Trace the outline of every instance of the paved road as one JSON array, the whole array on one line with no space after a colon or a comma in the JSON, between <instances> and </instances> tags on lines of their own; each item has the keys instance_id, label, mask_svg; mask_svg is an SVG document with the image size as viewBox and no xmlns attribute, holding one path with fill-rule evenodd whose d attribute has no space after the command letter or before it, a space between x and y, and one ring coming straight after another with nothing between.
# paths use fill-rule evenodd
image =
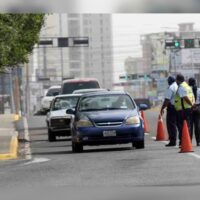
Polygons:
<instances>
[{"instance_id":1,"label":"paved road","mask_svg":"<svg viewBox=\"0 0 200 200\"><path fill-rule=\"evenodd\" d=\"M104 194L106 200L109 195L121 195L125 193L126 198L134 199L132 195L137 195L141 194L149 199L161 199L169 198L173 194L176 199L193 197L198 194L197 192L200 187L200 175L199 171L200 159L200 148L194 146L194 154L180 154L178 147L166 148L164 142L155 142L152 138L156 134L157 117L157 112L147 112L146 115L150 129L150 134L145 136L146 144L146 148L142 150L136 150L131 148L131 144L110 146L86 147L84 152L79 154L73 154L71 150L71 142L69 137L50 144L47 140L47 130L43 128L44 122L44 117L29 118L29 122L31 129L29 130L31 142L32 161L23 160L5 162L0 164L0 191L8 197L13 197L15 193L20 194L21 199L25 198L27 192L28 198L33 199L41 199L38 194L44 195L44 199L53 199L54 195L58 193L62 196L69 195L71 200L73 195L82 195L82 199L88 199L87 195L95 194L95 200ZM35 129L38 125L39 129ZM12 193L8 193L12 189ZM87 191L92 191L92 194Z\"/></svg>"}]
</instances>

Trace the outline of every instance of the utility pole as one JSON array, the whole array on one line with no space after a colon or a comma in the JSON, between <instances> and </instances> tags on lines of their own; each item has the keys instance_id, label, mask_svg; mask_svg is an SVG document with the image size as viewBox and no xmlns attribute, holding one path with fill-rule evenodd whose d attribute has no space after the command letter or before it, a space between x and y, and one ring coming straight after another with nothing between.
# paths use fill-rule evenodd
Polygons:
<instances>
[{"instance_id":1,"label":"utility pole","mask_svg":"<svg viewBox=\"0 0 200 200\"><path fill-rule=\"evenodd\" d=\"M26 72L26 89L25 87L26 94L25 92L26 103L25 110L27 115L29 115L30 111L30 92L29 77L29 70L28 63L25 63L24 65Z\"/></svg>"},{"instance_id":2,"label":"utility pole","mask_svg":"<svg viewBox=\"0 0 200 200\"><path fill-rule=\"evenodd\" d=\"M11 68L9 71L10 86L10 101L11 113L15 113L16 112L14 103L14 99L13 84L13 71Z\"/></svg>"},{"instance_id":3,"label":"utility pole","mask_svg":"<svg viewBox=\"0 0 200 200\"><path fill-rule=\"evenodd\" d=\"M4 86L3 73L0 74L1 82L1 89L0 96L1 94L0 99L0 113L4 114L4 96L3 98L4 94Z\"/></svg>"},{"instance_id":4,"label":"utility pole","mask_svg":"<svg viewBox=\"0 0 200 200\"><path fill-rule=\"evenodd\" d=\"M173 50L173 55L174 63L174 67L175 75L177 73L176 66L176 52L177 51Z\"/></svg>"},{"instance_id":5,"label":"utility pole","mask_svg":"<svg viewBox=\"0 0 200 200\"><path fill-rule=\"evenodd\" d=\"M193 59L193 49L191 49L191 64L193 77L195 78L194 64Z\"/></svg>"},{"instance_id":6,"label":"utility pole","mask_svg":"<svg viewBox=\"0 0 200 200\"><path fill-rule=\"evenodd\" d=\"M64 70L63 55L63 48L60 48L60 52L61 64L61 84L64 76ZM58 31L61 33L59 33L62 38L63 33L62 26L62 15L60 12L59 17L59 26L60 30Z\"/></svg>"}]
</instances>

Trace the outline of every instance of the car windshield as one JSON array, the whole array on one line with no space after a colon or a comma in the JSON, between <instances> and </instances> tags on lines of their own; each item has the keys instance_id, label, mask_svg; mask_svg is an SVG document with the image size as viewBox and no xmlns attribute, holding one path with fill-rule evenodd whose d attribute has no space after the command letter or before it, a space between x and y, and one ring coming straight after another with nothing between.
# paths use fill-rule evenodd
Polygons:
<instances>
[{"instance_id":1,"label":"car windshield","mask_svg":"<svg viewBox=\"0 0 200 200\"><path fill-rule=\"evenodd\" d=\"M80 102L78 110L81 111L89 111L108 110L116 110L120 109L127 110L134 109L135 107L135 106L131 99L128 95L124 94L117 95L115 94L109 94L105 95L98 95L86 97L83 97Z\"/></svg>"},{"instance_id":2,"label":"car windshield","mask_svg":"<svg viewBox=\"0 0 200 200\"><path fill-rule=\"evenodd\" d=\"M49 89L46 95L47 96L55 96L59 94L60 90L59 88L51 88L53 89Z\"/></svg>"},{"instance_id":3,"label":"car windshield","mask_svg":"<svg viewBox=\"0 0 200 200\"><path fill-rule=\"evenodd\" d=\"M97 92L108 91L106 89L94 88L92 89L88 89L76 90L72 93L75 94L81 94L93 92Z\"/></svg>"},{"instance_id":4,"label":"car windshield","mask_svg":"<svg viewBox=\"0 0 200 200\"><path fill-rule=\"evenodd\" d=\"M52 111L65 109L74 108L75 108L76 105L78 100L79 96L76 96L72 97L62 97L56 98L51 106L51 109Z\"/></svg>"},{"instance_id":5,"label":"car windshield","mask_svg":"<svg viewBox=\"0 0 200 200\"><path fill-rule=\"evenodd\" d=\"M90 81L88 82L79 82L65 83L63 89L63 94L69 94L73 92L75 90L86 89L95 88L99 88L99 85L97 81Z\"/></svg>"}]
</instances>

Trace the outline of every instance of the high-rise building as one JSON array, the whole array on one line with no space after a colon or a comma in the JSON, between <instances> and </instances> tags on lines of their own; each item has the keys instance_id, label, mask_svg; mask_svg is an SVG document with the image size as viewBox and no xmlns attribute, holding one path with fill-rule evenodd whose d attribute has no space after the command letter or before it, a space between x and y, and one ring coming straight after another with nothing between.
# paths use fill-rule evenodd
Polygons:
<instances>
[{"instance_id":1,"label":"high-rise building","mask_svg":"<svg viewBox=\"0 0 200 200\"><path fill-rule=\"evenodd\" d=\"M77 37L79 38L84 37L88 38L88 45L80 47L66 47L64 48L52 46L36 46L33 51L33 54L30 56L28 80L29 80L30 94L29 105L31 105L30 111L38 110L40 106L40 99L42 95L44 95L45 90L52 85L60 85L63 79L74 78L94 77L98 79L101 86L102 87L111 89L113 82L113 63L112 40L112 18L110 14L51 14L46 16L46 21L44 26L41 31L40 40L52 39L56 39L60 37L69 37L73 38Z\"/></svg>"},{"instance_id":2,"label":"high-rise building","mask_svg":"<svg viewBox=\"0 0 200 200\"><path fill-rule=\"evenodd\" d=\"M77 14L68 14L68 32L69 36L78 37L89 37L89 43L88 47L76 48L69 48L69 70L71 76L78 77L94 77L98 79L102 87L107 88L112 88L113 77L113 63L112 40L112 26L111 15L107 14L83 14L85 15Z\"/></svg>"}]
</instances>

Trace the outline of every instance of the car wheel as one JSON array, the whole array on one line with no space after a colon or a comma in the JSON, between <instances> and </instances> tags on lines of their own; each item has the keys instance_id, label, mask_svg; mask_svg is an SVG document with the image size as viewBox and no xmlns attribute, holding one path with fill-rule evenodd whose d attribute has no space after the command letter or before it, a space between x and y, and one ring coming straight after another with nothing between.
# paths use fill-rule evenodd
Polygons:
<instances>
[{"instance_id":1,"label":"car wheel","mask_svg":"<svg viewBox=\"0 0 200 200\"><path fill-rule=\"evenodd\" d=\"M132 145L134 147L137 149L143 149L145 147L144 140L142 141L133 142Z\"/></svg>"},{"instance_id":2,"label":"car wheel","mask_svg":"<svg viewBox=\"0 0 200 200\"><path fill-rule=\"evenodd\" d=\"M83 150L83 145L78 143L72 142L72 150L74 153L78 152L82 152Z\"/></svg>"},{"instance_id":3,"label":"car wheel","mask_svg":"<svg viewBox=\"0 0 200 200\"><path fill-rule=\"evenodd\" d=\"M56 141L56 136L54 135L50 129L48 129L48 140L49 142L53 142Z\"/></svg>"}]
</instances>

